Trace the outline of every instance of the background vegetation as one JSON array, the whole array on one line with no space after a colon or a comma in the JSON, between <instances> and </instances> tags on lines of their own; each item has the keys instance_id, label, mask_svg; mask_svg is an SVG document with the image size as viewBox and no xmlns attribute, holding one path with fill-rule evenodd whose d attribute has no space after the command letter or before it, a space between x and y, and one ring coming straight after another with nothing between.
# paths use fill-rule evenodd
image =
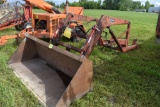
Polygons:
<instances>
[{"instance_id":1,"label":"background vegetation","mask_svg":"<svg viewBox=\"0 0 160 107\"><path fill-rule=\"evenodd\" d=\"M99 0L96 2L93 0L79 0L79 2L75 2L69 3L69 6L81 6L85 8L86 9L102 9L115 10L128 11L128 10L132 11L130 10L141 9L146 9L148 12L149 7L154 7L154 5L149 3L149 2L150 1L146 0L145 5L141 4L141 2L140 1L126 0L106 0L102 1L104 0ZM56 6L54 2L50 1L46 1L49 3L59 8L60 7L60 8L64 8L64 7L66 3L59 4L61 5L59 6L58 5Z\"/></svg>"}]
</instances>

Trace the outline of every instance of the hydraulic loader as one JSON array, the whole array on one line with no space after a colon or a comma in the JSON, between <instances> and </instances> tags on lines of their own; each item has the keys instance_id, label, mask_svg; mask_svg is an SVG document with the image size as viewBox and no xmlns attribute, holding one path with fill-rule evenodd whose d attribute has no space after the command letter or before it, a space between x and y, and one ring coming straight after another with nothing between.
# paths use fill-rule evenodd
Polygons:
<instances>
[{"instance_id":1,"label":"hydraulic loader","mask_svg":"<svg viewBox=\"0 0 160 107\"><path fill-rule=\"evenodd\" d=\"M30 89L38 99L39 99L43 106L54 107L65 107L69 106L72 101L76 99L80 98L92 89L92 76L93 78L92 62L86 58L81 59L81 57L75 55L60 48L47 43L37 38L49 38L53 36L53 32L55 31L57 26L60 21L66 18L66 13L69 12L82 15L83 13L83 8L81 7L75 8L71 7L67 7L64 13L60 12L60 11L55 9L53 6L48 5L47 6L43 0L36 1L34 0L25 0L28 5L33 5L45 10L50 13L32 13L32 27L21 31L18 35L14 35L11 37L18 38L25 38L19 46L15 53L11 57L9 61L9 66L13 69L14 73L18 76L28 89ZM9 37L3 36L0 40L0 45L6 43Z\"/></svg>"},{"instance_id":2,"label":"hydraulic loader","mask_svg":"<svg viewBox=\"0 0 160 107\"><path fill-rule=\"evenodd\" d=\"M96 24L90 29L90 33L89 31L85 32L82 36L84 36L86 40L82 48L78 48L62 42L60 40L62 36L66 34L70 37L73 36L77 36L77 35L81 37L76 31L76 29L73 29L69 34L69 31L65 32L67 28L65 25L65 24L59 27L55 32L53 38L51 38L51 43L57 46L60 45L66 47L66 50L72 50L76 51L80 53L80 56L88 58L92 51L94 47L94 46L99 45L99 46L108 47L112 49L118 50L122 52L125 52L136 49L138 48L137 41L135 38L132 42L132 45L129 46L130 32L130 22L127 20L102 15L99 19L87 17L79 15L75 15L71 18L66 18L68 19L66 23L72 24L70 23L75 21L72 20L85 20L90 19L90 21L96 21ZM116 25L126 25L127 29L121 34L119 36L115 35L115 34L111 28L111 26L115 26ZM105 31L105 29L108 29L110 36L111 34L111 38L106 40L103 40L102 35L102 33L106 33L106 37L108 32ZM68 14L68 17L71 17L72 15L73 14ZM83 31L82 29L81 32Z\"/></svg>"},{"instance_id":3,"label":"hydraulic loader","mask_svg":"<svg viewBox=\"0 0 160 107\"><path fill-rule=\"evenodd\" d=\"M47 43L35 37L31 34L25 33L25 38L20 45L16 51L12 56L9 61L9 67L13 68L14 72L33 93L34 93L44 106L55 107L65 107L69 106L72 101L78 98L80 98L92 89L93 71L92 61L87 59L93 50L94 46L98 45L106 47L110 47L117 50L124 52L138 48L135 39L130 47L128 44L130 35L130 22L126 20L111 17L102 15L99 19L95 19L96 23L91 29L90 33L86 35L86 41L82 48L78 48L62 42L60 40L56 41L56 44ZM127 25L127 29L117 38L110 27L114 25ZM77 20L90 20L94 18L81 15L76 15L75 14L73 18L71 14L67 16L67 20L72 20L70 21ZM102 40L101 36L104 30L104 29L108 29L112 37L108 40ZM64 46L68 50L72 50L76 51L80 53L80 55L76 55L70 52L58 47L58 45ZM52 39L56 39L60 35L58 34ZM117 45L116 47L112 47L113 43ZM123 39L121 38L124 34L125 36Z\"/></svg>"},{"instance_id":4,"label":"hydraulic loader","mask_svg":"<svg viewBox=\"0 0 160 107\"><path fill-rule=\"evenodd\" d=\"M14 71L14 72L22 81L35 95L39 99L43 106L54 107L65 107L69 106L72 101L78 98L80 98L92 89L92 82L93 76L92 61L88 60L87 58L83 58L83 59L79 56L73 54L58 47L51 45L48 43L34 37L28 34L25 34L25 38L20 45L16 51L11 57L9 61L9 65Z\"/></svg>"}]
</instances>

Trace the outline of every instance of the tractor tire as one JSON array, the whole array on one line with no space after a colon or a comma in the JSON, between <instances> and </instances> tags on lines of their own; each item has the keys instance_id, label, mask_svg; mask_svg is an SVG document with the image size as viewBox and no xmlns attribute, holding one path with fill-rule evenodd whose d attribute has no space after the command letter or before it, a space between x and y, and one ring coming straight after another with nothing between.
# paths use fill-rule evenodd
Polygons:
<instances>
[{"instance_id":1,"label":"tractor tire","mask_svg":"<svg viewBox=\"0 0 160 107\"><path fill-rule=\"evenodd\" d=\"M23 22L22 24L16 25L15 28L17 31L20 31L24 29L23 25L24 26Z\"/></svg>"},{"instance_id":2,"label":"tractor tire","mask_svg":"<svg viewBox=\"0 0 160 107\"><path fill-rule=\"evenodd\" d=\"M32 28L32 23L30 22L26 22L23 27L25 28L23 29Z\"/></svg>"}]
</instances>

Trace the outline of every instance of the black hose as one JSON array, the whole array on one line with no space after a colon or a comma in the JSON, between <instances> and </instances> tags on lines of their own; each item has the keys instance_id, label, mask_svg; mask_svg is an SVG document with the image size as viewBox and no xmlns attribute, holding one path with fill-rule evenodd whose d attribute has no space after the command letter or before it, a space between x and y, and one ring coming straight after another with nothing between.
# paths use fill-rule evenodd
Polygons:
<instances>
[{"instance_id":1,"label":"black hose","mask_svg":"<svg viewBox=\"0 0 160 107\"><path fill-rule=\"evenodd\" d=\"M61 14L61 13L57 8L53 7L52 10L57 14Z\"/></svg>"}]
</instances>

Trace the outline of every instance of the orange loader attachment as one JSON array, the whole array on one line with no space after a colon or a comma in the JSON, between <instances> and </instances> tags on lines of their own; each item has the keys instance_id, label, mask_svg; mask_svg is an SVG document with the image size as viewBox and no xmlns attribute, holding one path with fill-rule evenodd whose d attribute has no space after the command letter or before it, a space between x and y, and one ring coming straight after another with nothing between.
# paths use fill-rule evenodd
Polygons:
<instances>
[{"instance_id":1,"label":"orange loader attachment","mask_svg":"<svg viewBox=\"0 0 160 107\"><path fill-rule=\"evenodd\" d=\"M33 6L35 6L50 13L62 14L61 13L61 12L53 6L43 0L24 0Z\"/></svg>"},{"instance_id":2,"label":"orange loader attachment","mask_svg":"<svg viewBox=\"0 0 160 107\"><path fill-rule=\"evenodd\" d=\"M92 89L92 80L93 76L92 61L89 60L85 58L81 59L80 58L80 57L62 49L45 42L32 36L26 33L26 37L22 42L16 51L11 57L9 61L9 65L12 69L13 67L14 72L21 80L37 97L43 105L43 106L56 107L65 107L69 106L72 101L76 99L80 98Z\"/></svg>"},{"instance_id":3,"label":"orange loader attachment","mask_svg":"<svg viewBox=\"0 0 160 107\"><path fill-rule=\"evenodd\" d=\"M17 35L10 35L8 36L4 36L0 37L0 46L5 44L9 39L12 39L17 38Z\"/></svg>"}]
</instances>

